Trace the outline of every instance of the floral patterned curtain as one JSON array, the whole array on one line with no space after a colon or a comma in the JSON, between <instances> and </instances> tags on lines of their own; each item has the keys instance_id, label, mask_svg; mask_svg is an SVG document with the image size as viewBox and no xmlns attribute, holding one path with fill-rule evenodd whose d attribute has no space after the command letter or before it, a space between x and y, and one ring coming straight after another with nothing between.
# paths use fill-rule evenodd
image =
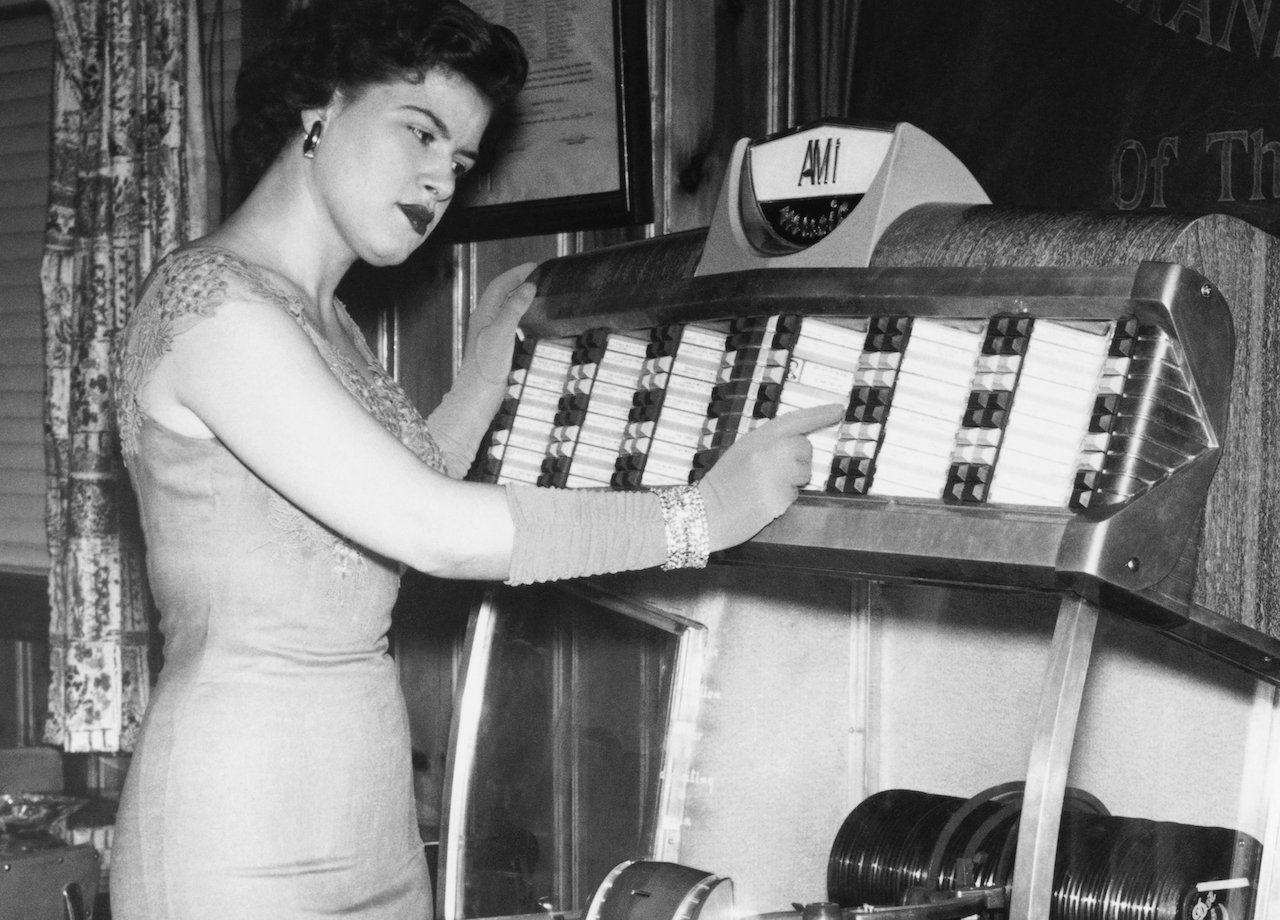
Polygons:
<instances>
[{"instance_id":1,"label":"floral patterned curtain","mask_svg":"<svg viewBox=\"0 0 1280 920\"><path fill-rule=\"evenodd\" d=\"M110 384L111 349L153 261L203 228L191 226L187 156L188 93L200 82L186 79L191 26L187 0L52 0L56 50L49 213L42 267L46 358L46 460L49 482L47 513L50 550L51 682L45 740L71 751L121 752L131 750L149 689L148 647L150 607L133 499L120 455Z\"/></svg>"}]
</instances>

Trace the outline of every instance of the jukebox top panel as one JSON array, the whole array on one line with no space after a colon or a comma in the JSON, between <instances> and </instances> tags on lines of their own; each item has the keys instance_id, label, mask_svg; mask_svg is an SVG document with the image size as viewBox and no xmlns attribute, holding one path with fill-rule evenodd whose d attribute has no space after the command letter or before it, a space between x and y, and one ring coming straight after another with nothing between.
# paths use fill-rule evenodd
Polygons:
<instances>
[{"instance_id":1,"label":"jukebox top panel","mask_svg":"<svg viewBox=\"0 0 1280 920\"><path fill-rule=\"evenodd\" d=\"M801 126L753 141L741 140L730 159L722 192L697 269L698 275L711 275L739 269L868 265L878 239L899 215L919 204L938 202L977 204L989 201L985 193L963 164L936 140L911 124L876 124L824 121Z\"/></svg>"}]
</instances>

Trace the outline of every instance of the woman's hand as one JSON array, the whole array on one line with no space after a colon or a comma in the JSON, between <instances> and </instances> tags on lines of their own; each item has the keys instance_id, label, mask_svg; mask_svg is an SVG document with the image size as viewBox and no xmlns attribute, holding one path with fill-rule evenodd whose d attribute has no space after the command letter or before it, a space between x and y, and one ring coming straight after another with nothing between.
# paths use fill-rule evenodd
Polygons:
<instances>
[{"instance_id":1,"label":"woman's hand","mask_svg":"<svg viewBox=\"0 0 1280 920\"><path fill-rule=\"evenodd\" d=\"M453 386L427 420L428 427L445 460L450 477L461 478L467 474L481 440L506 390L518 324L534 298L535 286L526 280L536 263L525 263L500 274L487 286L469 320L463 361Z\"/></svg>"},{"instance_id":2,"label":"woman's hand","mask_svg":"<svg viewBox=\"0 0 1280 920\"><path fill-rule=\"evenodd\" d=\"M510 369L514 342L520 320L532 302L536 289L534 285L526 280L537 264L530 262L513 267L494 278L486 288L469 320L461 376L469 371L476 372L485 383L506 383Z\"/></svg>"},{"instance_id":3,"label":"woman's hand","mask_svg":"<svg viewBox=\"0 0 1280 920\"><path fill-rule=\"evenodd\" d=\"M844 415L844 407L836 403L794 411L780 416L735 441L701 480L700 485L707 511L710 545L712 550L722 549L748 540L787 509L796 499L800 487L807 483L811 475L812 447L805 434L838 423Z\"/></svg>"}]
</instances>

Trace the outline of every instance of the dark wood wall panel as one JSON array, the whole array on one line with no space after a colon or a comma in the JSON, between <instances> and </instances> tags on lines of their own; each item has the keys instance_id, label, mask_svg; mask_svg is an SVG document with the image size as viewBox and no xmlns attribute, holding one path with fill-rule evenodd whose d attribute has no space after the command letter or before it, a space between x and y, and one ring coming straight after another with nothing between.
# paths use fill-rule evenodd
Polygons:
<instances>
[{"instance_id":1,"label":"dark wood wall panel","mask_svg":"<svg viewBox=\"0 0 1280 920\"><path fill-rule=\"evenodd\" d=\"M969 167L995 204L1061 208L1211 212L1230 213L1275 233L1280 222L1280 7L1227 0L1078 0L1028 3L1023 0L954 0L944 3L862 0L858 22L853 95L847 117L912 123L938 138Z\"/></svg>"}]
</instances>

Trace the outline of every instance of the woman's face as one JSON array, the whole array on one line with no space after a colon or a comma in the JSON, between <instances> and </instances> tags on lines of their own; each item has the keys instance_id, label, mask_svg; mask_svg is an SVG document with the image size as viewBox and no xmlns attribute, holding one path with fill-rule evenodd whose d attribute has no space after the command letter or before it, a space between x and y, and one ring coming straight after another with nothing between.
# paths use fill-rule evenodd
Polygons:
<instances>
[{"instance_id":1,"label":"woman's face","mask_svg":"<svg viewBox=\"0 0 1280 920\"><path fill-rule=\"evenodd\" d=\"M308 128L317 117L324 122L322 137L309 174L318 207L341 239L357 257L373 265L398 264L408 257L438 223L453 196L457 181L475 165L482 136L491 116L491 105L473 84L449 71L437 69L427 73L421 82L397 81L370 85L351 95L336 94L328 109L303 114Z\"/></svg>"}]
</instances>

